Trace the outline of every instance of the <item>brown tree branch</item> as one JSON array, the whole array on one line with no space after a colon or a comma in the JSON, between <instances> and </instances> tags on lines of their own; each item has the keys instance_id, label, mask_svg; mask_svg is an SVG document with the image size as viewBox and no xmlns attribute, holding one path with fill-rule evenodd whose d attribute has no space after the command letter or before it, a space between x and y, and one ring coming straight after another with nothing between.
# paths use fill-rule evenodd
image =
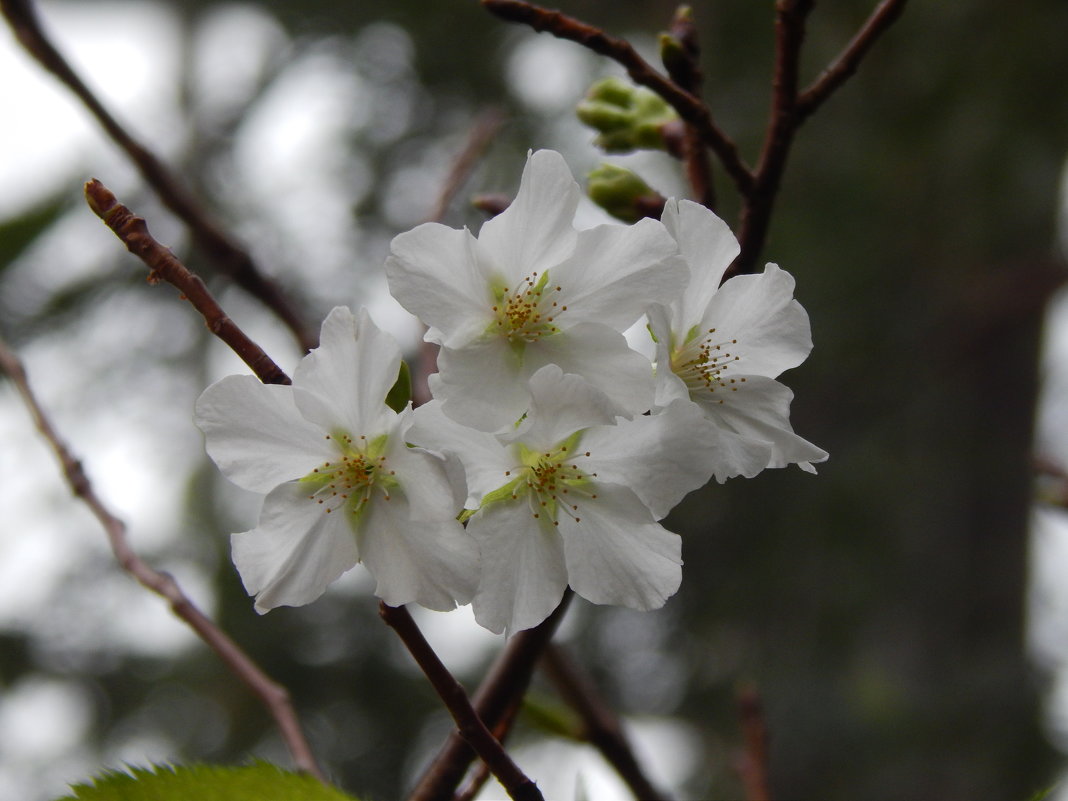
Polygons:
<instances>
[{"instance_id":1,"label":"brown tree branch","mask_svg":"<svg viewBox=\"0 0 1068 801\"><path fill-rule=\"evenodd\" d=\"M508 208L512 201L512 197L503 193L483 193L472 196L472 205L477 209L483 212L489 217L493 217L498 215Z\"/></svg>"},{"instance_id":2,"label":"brown tree branch","mask_svg":"<svg viewBox=\"0 0 1068 801\"><path fill-rule=\"evenodd\" d=\"M4 341L0 338L0 370L9 376L30 412L35 425L57 456L64 476L73 494L84 502L103 527L118 564L143 586L169 602L172 612L189 626L220 658L223 662L264 704L274 719L297 767L327 783L305 738L288 691L265 674L249 656L187 597L171 575L153 569L140 558L128 543L125 524L109 511L96 494L82 465L59 436L31 389L24 366Z\"/></svg>"},{"instance_id":3,"label":"brown tree branch","mask_svg":"<svg viewBox=\"0 0 1068 801\"><path fill-rule=\"evenodd\" d=\"M733 142L714 123L707 105L699 98L699 86L693 84L697 64L668 66L671 80L656 72L625 40L609 36L603 30L560 13L522 0L482 0L483 5L496 16L578 43L623 65L634 82L654 90L700 135L700 141L717 155L744 200L737 233L741 248L739 256L724 275L724 281L736 274L753 271L766 240L771 217L792 142L798 128L855 70L875 41L903 11L906 0L882 0L848 46L808 89L799 95L799 65L806 21L815 0L776 0L776 43L771 112L763 146L755 170L746 166ZM712 209L711 183L707 193L697 152L692 143L682 151L696 195ZM677 17L671 34L696 56L696 41L686 42L689 32L684 15Z\"/></svg>"},{"instance_id":4,"label":"brown tree branch","mask_svg":"<svg viewBox=\"0 0 1068 801\"><path fill-rule=\"evenodd\" d=\"M654 787L640 766L628 741L618 718L589 678L560 646L550 643L542 656L542 667L556 688L562 699L578 713L583 723L582 737L599 750L629 787L636 799L643 801L668 801L669 795Z\"/></svg>"},{"instance_id":5,"label":"brown tree branch","mask_svg":"<svg viewBox=\"0 0 1068 801\"><path fill-rule=\"evenodd\" d=\"M115 197L102 183L94 179L85 184L85 193L88 204L95 214L102 219L131 252L138 256L150 269L148 280L153 283L163 280L177 287L202 315L210 331L225 342L253 371L264 383L289 384L290 380L284 371L226 315L200 278L185 267L170 250L162 245L152 237L143 218L136 216L125 206L119 203Z\"/></svg>"},{"instance_id":6,"label":"brown tree branch","mask_svg":"<svg viewBox=\"0 0 1068 801\"><path fill-rule=\"evenodd\" d=\"M405 607L391 607L384 602L379 603L379 615L399 636L446 706L456 723L458 732L475 751L515 801L545 801L536 785L511 759L472 706L465 691L447 669L430 646Z\"/></svg>"},{"instance_id":7,"label":"brown tree branch","mask_svg":"<svg viewBox=\"0 0 1068 801\"><path fill-rule=\"evenodd\" d=\"M489 109L480 115L471 129L463 149L453 161L449 174L428 221L441 222L449 206L472 172L482 156L494 139L504 123L504 114L498 109Z\"/></svg>"},{"instance_id":8,"label":"brown tree branch","mask_svg":"<svg viewBox=\"0 0 1068 801\"><path fill-rule=\"evenodd\" d=\"M739 693L738 707L743 738L743 752L739 755L736 765L744 787L746 801L770 801L772 797L768 778L769 764L768 734L761 701L755 688L743 688Z\"/></svg>"},{"instance_id":9,"label":"brown tree branch","mask_svg":"<svg viewBox=\"0 0 1068 801\"><path fill-rule=\"evenodd\" d=\"M765 242L772 212L792 141L800 121L796 113L800 53L805 33L806 20L814 5L814 0L778 0L776 7L776 43L772 106L765 140L755 174L752 190L746 197L739 224L740 254L724 276L724 281L736 274L752 271Z\"/></svg>"},{"instance_id":10,"label":"brown tree branch","mask_svg":"<svg viewBox=\"0 0 1068 801\"><path fill-rule=\"evenodd\" d=\"M172 171L151 151L128 132L91 91L52 42L41 24L32 0L0 0L0 9L19 42L42 67L60 80L85 105L107 134L130 159L148 185L152 187L164 204L189 227L195 243L220 271L273 311L289 329L305 351L317 345L317 333L306 327L297 310L276 284L261 272L248 252L234 241L205 211Z\"/></svg>"},{"instance_id":11,"label":"brown tree branch","mask_svg":"<svg viewBox=\"0 0 1068 801\"><path fill-rule=\"evenodd\" d=\"M466 786L455 795L453 801L473 801L491 774L484 762L480 762L475 768ZM516 719L522 707L522 698L515 698L499 718L492 731L498 741L504 744L512 730Z\"/></svg>"},{"instance_id":12,"label":"brown tree branch","mask_svg":"<svg viewBox=\"0 0 1068 801\"><path fill-rule=\"evenodd\" d=\"M868 19L842 52L797 99L796 112L800 121L808 117L835 91L851 76L855 73L861 61L875 42L903 12L907 0L882 0Z\"/></svg>"},{"instance_id":13,"label":"brown tree branch","mask_svg":"<svg viewBox=\"0 0 1068 801\"><path fill-rule=\"evenodd\" d=\"M776 50L772 108L766 138L754 176L752 191L746 196L739 224L740 254L724 276L724 281L737 274L753 271L766 239L775 200L779 190L789 151L798 128L857 68L861 60L876 40L903 11L906 0L883 0L846 48L809 88L798 94L799 64L807 17L814 5L814 0L778 0L776 7Z\"/></svg>"},{"instance_id":14,"label":"brown tree branch","mask_svg":"<svg viewBox=\"0 0 1068 801\"><path fill-rule=\"evenodd\" d=\"M741 157L736 145L715 123L707 106L704 102L653 69L626 40L610 36L600 29L554 10L550 10L521 0L482 0L483 7L504 20L527 25L537 32L548 32L557 37L579 43L594 52L611 58L625 68L633 81L654 91L675 109L677 113L700 133L702 139L717 156L741 193L747 196L753 182L753 175Z\"/></svg>"},{"instance_id":15,"label":"brown tree branch","mask_svg":"<svg viewBox=\"0 0 1068 801\"><path fill-rule=\"evenodd\" d=\"M703 76L700 65L700 48L697 36L697 30L690 7L681 5L673 18L669 33L670 41L678 45L665 52L663 44L661 50L669 76L679 87L695 97L701 97ZM687 122L682 140L681 153L695 200L713 211L716 205L715 190L708 150L699 131L691 124Z\"/></svg>"},{"instance_id":16,"label":"brown tree branch","mask_svg":"<svg viewBox=\"0 0 1068 801\"><path fill-rule=\"evenodd\" d=\"M573 595L569 588L558 607L547 619L537 626L514 635L487 674L472 699L473 706L479 718L502 739L505 734L498 727L510 708L521 699L529 684L536 662L561 621ZM408 801L449 801L460 784L475 755L464 739L454 731L425 772L410 795Z\"/></svg>"}]
</instances>

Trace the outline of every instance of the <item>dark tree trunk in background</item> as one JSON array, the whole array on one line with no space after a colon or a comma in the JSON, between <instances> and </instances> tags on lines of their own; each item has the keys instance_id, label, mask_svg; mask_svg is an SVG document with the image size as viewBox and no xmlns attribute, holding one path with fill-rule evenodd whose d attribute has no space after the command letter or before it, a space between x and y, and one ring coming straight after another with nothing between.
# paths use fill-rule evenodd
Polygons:
<instances>
[{"instance_id":1,"label":"dark tree trunk in background","mask_svg":"<svg viewBox=\"0 0 1068 801\"><path fill-rule=\"evenodd\" d=\"M850 86L800 132L766 256L796 274L799 297L812 316L816 347L807 364L785 379L796 391L794 427L832 453L815 481L797 472L709 490L677 516L687 530L684 601L714 662L726 646L731 669L707 689L711 701L740 676L758 682L768 708L775 797L858 799L943 798L1020 799L1052 781L1056 760L1043 736L1039 708L1041 683L1024 650L1026 571L1031 484L1030 453L1043 306L1061 279L1061 265L1053 260L1058 179L1068 146L1063 80L1068 57L1053 31L1068 31L1068 8L1057 2L1030 2L1011 9L994 1L958 4L913 4ZM842 27L842 10L820 5L811 19L815 37L825 13Z\"/></svg>"}]
</instances>

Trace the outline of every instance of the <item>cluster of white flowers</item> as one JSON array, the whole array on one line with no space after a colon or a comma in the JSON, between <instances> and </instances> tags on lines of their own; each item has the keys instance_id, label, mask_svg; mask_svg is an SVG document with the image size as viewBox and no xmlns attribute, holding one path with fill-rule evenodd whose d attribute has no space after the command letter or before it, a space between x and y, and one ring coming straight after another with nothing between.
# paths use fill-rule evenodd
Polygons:
<instances>
[{"instance_id":1,"label":"cluster of white flowers","mask_svg":"<svg viewBox=\"0 0 1068 801\"><path fill-rule=\"evenodd\" d=\"M551 613L568 587L592 602L655 609L676 591L681 579L681 539L658 523L690 491L708 482L794 463L808 470L828 454L793 433L788 417L791 392L774 378L804 360L811 348L807 314L793 297L793 278L775 266L719 284L739 247L726 225L707 209L689 201L668 201L662 220L577 230L572 226L580 190L560 154L542 150L529 156L517 197L506 211L483 225L478 236L431 222L395 237L386 267L391 293L428 326L427 340L441 345L438 373L431 376L432 402L396 412L385 403L402 364L398 345L362 312L336 307L323 323L321 345L302 360L290 386L265 386L250 376L230 376L204 391L195 412L212 458L231 481L265 496L258 528L233 535L233 558L258 610L309 603L359 561L375 576L378 596L391 606L415 602L439 611L472 602L477 621L492 631L510 633L536 625ZM656 363L629 347L622 333L646 314L657 345Z\"/></svg>"}]
</instances>

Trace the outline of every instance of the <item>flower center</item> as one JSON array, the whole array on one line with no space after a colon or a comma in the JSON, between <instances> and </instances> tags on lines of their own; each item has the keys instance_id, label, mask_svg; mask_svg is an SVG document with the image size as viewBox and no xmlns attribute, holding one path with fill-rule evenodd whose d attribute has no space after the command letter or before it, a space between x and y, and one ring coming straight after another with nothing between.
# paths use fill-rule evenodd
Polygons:
<instances>
[{"instance_id":1,"label":"flower center","mask_svg":"<svg viewBox=\"0 0 1068 801\"><path fill-rule=\"evenodd\" d=\"M534 451L519 442L518 451L521 464L516 469L505 471L508 483L483 498L482 506L497 501L527 499L533 517L558 526L561 511L579 522L580 501L584 498L594 499L598 496L594 491L597 474L584 472L576 463L580 458L589 458L590 452L575 452L583 432L579 431L549 451Z\"/></svg>"},{"instance_id":2,"label":"flower center","mask_svg":"<svg viewBox=\"0 0 1068 801\"><path fill-rule=\"evenodd\" d=\"M732 378L727 375L728 371L741 357L732 352L731 348L737 344L737 339L723 339L716 336L717 328L710 328L700 336L696 330L691 329L683 346L672 351L671 370L684 381L691 393L710 393L729 391L737 391L737 384L745 382L746 378ZM724 399L720 397L717 402L723 403Z\"/></svg>"},{"instance_id":3,"label":"flower center","mask_svg":"<svg viewBox=\"0 0 1068 801\"><path fill-rule=\"evenodd\" d=\"M493 291L494 303L491 307L496 321L490 327L510 342L519 345L536 341L544 336L557 333L560 329L553 324L556 314L567 310L552 297L563 290L560 286L550 286L548 270L540 275L536 272L521 280L515 288L494 286Z\"/></svg>"},{"instance_id":4,"label":"flower center","mask_svg":"<svg viewBox=\"0 0 1068 801\"><path fill-rule=\"evenodd\" d=\"M322 506L327 514L342 508L350 517L350 521L354 526L377 489L388 502L391 490L398 486L394 471L387 469L385 455L387 436L383 435L369 441L364 435L355 439L344 432L336 432L325 437L334 443L338 450L338 457L332 461L325 462L299 481L309 485L313 491L306 497Z\"/></svg>"}]
</instances>

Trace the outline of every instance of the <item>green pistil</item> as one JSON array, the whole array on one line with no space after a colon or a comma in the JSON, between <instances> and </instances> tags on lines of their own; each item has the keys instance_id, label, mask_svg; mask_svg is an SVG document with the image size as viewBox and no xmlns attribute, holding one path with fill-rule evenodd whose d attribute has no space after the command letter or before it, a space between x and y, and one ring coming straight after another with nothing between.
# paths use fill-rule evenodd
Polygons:
<instances>
[{"instance_id":1,"label":"green pistil","mask_svg":"<svg viewBox=\"0 0 1068 801\"><path fill-rule=\"evenodd\" d=\"M548 451L534 450L520 443L516 445L521 467L504 472L509 482L484 496L480 509L497 502L527 499L534 518L557 526L561 511L579 522L579 499L584 498L597 498L593 490L597 473L588 474L575 463L581 458L589 457L589 452L578 453L577 449L582 435L581 430Z\"/></svg>"},{"instance_id":2,"label":"green pistil","mask_svg":"<svg viewBox=\"0 0 1068 801\"><path fill-rule=\"evenodd\" d=\"M392 491L399 487L394 472L386 466L387 435L381 435L371 440L363 436L354 439L344 431L337 431L325 437L337 446L338 454L336 460L325 462L299 481L312 489L307 498L321 505L326 513L343 510L354 529L376 490L388 501Z\"/></svg>"},{"instance_id":3,"label":"green pistil","mask_svg":"<svg viewBox=\"0 0 1068 801\"><path fill-rule=\"evenodd\" d=\"M549 285L549 271L539 274L535 272L520 282L515 290L497 283L492 288L494 321L487 331L505 337L520 358L526 344L556 333L560 330L554 323L556 315L567 309L552 298L554 294L562 291L562 287Z\"/></svg>"}]
</instances>

